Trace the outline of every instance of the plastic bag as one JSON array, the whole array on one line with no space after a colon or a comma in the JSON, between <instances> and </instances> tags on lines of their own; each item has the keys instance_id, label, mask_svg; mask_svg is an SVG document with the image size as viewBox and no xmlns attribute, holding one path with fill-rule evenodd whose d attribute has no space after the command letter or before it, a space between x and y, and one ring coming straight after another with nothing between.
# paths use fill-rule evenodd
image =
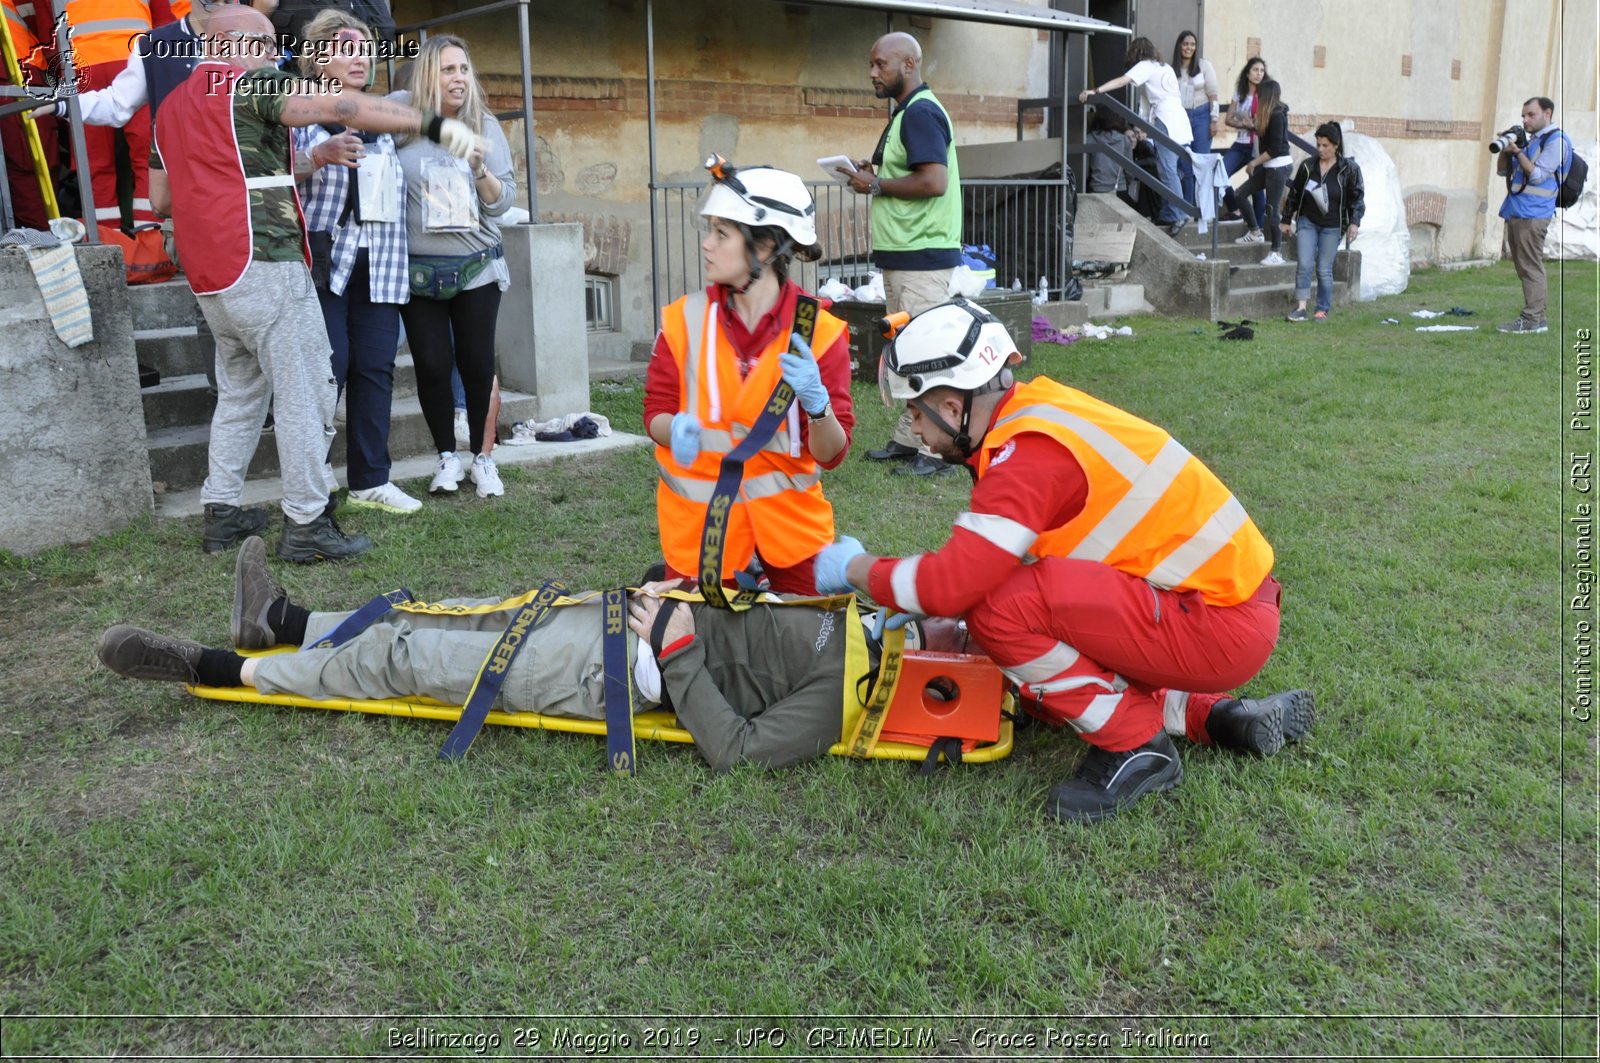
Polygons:
<instances>
[{"instance_id":1,"label":"plastic bag","mask_svg":"<svg viewBox=\"0 0 1600 1063\"><path fill-rule=\"evenodd\" d=\"M951 297L975 298L992 282L964 264L953 268L947 294Z\"/></svg>"},{"instance_id":2,"label":"plastic bag","mask_svg":"<svg viewBox=\"0 0 1600 1063\"><path fill-rule=\"evenodd\" d=\"M835 302L855 300L854 291L836 278L828 277L816 292L819 297Z\"/></svg>"},{"instance_id":3,"label":"plastic bag","mask_svg":"<svg viewBox=\"0 0 1600 1063\"><path fill-rule=\"evenodd\" d=\"M479 226L478 200L466 162L454 159L427 159L422 162L422 189L425 229L431 232L475 230Z\"/></svg>"},{"instance_id":4,"label":"plastic bag","mask_svg":"<svg viewBox=\"0 0 1600 1063\"><path fill-rule=\"evenodd\" d=\"M873 271L869 276L867 283L855 289L854 294L856 299L865 302L887 302L881 274Z\"/></svg>"}]
</instances>

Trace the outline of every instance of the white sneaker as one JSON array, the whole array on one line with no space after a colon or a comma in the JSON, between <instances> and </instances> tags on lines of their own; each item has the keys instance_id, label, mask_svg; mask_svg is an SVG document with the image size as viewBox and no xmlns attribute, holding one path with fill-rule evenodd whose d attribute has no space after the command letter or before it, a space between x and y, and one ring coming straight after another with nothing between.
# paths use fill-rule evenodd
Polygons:
<instances>
[{"instance_id":1,"label":"white sneaker","mask_svg":"<svg viewBox=\"0 0 1600 1063\"><path fill-rule=\"evenodd\" d=\"M1271 266L1283 265L1287 262L1279 252L1270 252L1261 260L1261 264Z\"/></svg>"},{"instance_id":2,"label":"white sneaker","mask_svg":"<svg viewBox=\"0 0 1600 1063\"><path fill-rule=\"evenodd\" d=\"M458 449L466 450L470 445L470 429L466 411L458 408L454 414L454 436Z\"/></svg>"},{"instance_id":3,"label":"white sneaker","mask_svg":"<svg viewBox=\"0 0 1600 1063\"><path fill-rule=\"evenodd\" d=\"M482 498L504 495L504 487L494 462L490 457L480 454L473 459L471 470L471 477L477 489L478 496Z\"/></svg>"},{"instance_id":4,"label":"white sneaker","mask_svg":"<svg viewBox=\"0 0 1600 1063\"><path fill-rule=\"evenodd\" d=\"M429 488L429 493L438 493L455 492L466 475L459 460L453 452L441 452L434 477Z\"/></svg>"},{"instance_id":5,"label":"white sneaker","mask_svg":"<svg viewBox=\"0 0 1600 1063\"><path fill-rule=\"evenodd\" d=\"M1265 241L1263 231L1256 229L1247 232L1235 240L1234 243L1242 245L1246 244L1261 243Z\"/></svg>"},{"instance_id":6,"label":"white sneaker","mask_svg":"<svg viewBox=\"0 0 1600 1063\"><path fill-rule=\"evenodd\" d=\"M356 507L373 508L392 513L407 514L418 511L422 505L420 500L408 494L391 481L374 488L350 491L348 497L349 504Z\"/></svg>"}]
</instances>

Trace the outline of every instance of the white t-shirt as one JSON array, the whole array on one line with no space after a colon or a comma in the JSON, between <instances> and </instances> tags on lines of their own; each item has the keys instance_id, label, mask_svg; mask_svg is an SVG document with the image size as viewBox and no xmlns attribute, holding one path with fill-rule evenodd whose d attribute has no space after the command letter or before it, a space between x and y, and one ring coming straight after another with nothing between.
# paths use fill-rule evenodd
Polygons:
<instances>
[{"instance_id":1,"label":"white t-shirt","mask_svg":"<svg viewBox=\"0 0 1600 1063\"><path fill-rule=\"evenodd\" d=\"M1126 75L1132 83L1140 87L1142 100L1141 116L1154 124L1158 124L1169 137L1182 146L1192 142L1192 130L1180 97L1176 74L1170 64L1154 60L1142 60L1128 70Z\"/></svg>"}]
</instances>

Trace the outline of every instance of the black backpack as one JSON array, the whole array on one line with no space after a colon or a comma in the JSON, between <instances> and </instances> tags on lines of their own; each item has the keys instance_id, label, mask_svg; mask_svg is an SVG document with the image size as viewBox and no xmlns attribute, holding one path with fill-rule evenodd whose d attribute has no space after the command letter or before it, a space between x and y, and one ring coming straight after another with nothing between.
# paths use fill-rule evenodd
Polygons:
<instances>
[{"instance_id":1,"label":"black backpack","mask_svg":"<svg viewBox=\"0 0 1600 1063\"><path fill-rule=\"evenodd\" d=\"M1562 133L1563 138L1567 141L1567 156L1569 160L1564 172L1559 167L1556 172L1560 179L1555 198L1557 208L1567 208L1573 206L1580 198L1586 181L1588 170L1587 163L1576 151L1569 138ZM1543 138L1540 143L1541 151L1544 143ZM1546 139L1553 134L1546 134Z\"/></svg>"},{"instance_id":2,"label":"black backpack","mask_svg":"<svg viewBox=\"0 0 1600 1063\"><path fill-rule=\"evenodd\" d=\"M1573 148L1570 152L1570 163L1557 190L1556 203L1559 208L1565 208L1573 206L1581 196L1587 178L1588 166L1584 159Z\"/></svg>"}]
</instances>

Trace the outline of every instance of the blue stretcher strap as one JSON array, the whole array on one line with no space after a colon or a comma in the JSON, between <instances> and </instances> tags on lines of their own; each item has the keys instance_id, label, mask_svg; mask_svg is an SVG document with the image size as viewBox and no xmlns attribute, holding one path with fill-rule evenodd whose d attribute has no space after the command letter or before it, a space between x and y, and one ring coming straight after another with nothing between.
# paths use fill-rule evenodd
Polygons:
<instances>
[{"instance_id":1,"label":"blue stretcher strap","mask_svg":"<svg viewBox=\"0 0 1600 1063\"><path fill-rule=\"evenodd\" d=\"M632 685L629 672L626 617L627 594L625 589L617 588L603 593L603 648L604 700L608 762L614 773L632 775L636 773L636 754L633 722Z\"/></svg>"},{"instance_id":2,"label":"blue stretcher strap","mask_svg":"<svg viewBox=\"0 0 1600 1063\"><path fill-rule=\"evenodd\" d=\"M458 759L464 756L482 727L497 697L511 664L533 631L550 613L552 604L565 593L566 587L556 580L543 583L538 593L515 614L486 657L469 693L458 721L439 751L440 759Z\"/></svg>"},{"instance_id":3,"label":"blue stretcher strap","mask_svg":"<svg viewBox=\"0 0 1600 1063\"><path fill-rule=\"evenodd\" d=\"M730 597L722 585L722 572L729 515L743 479L745 463L768 443L784 421L796 395L787 381L780 379L746 437L721 459L717 481L706 512L700 555L700 591L707 604L724 609L746 609L759 598L759 591L743 588ZM797 296L793 332L798 333L808 344L812 343L819 308L815 297Z\"/></svg>"},{"instance_id":4,"label":"blue stretcher strap","mask_svg":"<svg viewBox=\"0 0 1600 1063\"><path fill-rule=\"evenodd\" d=\"M414 601L414 596L409 589L402 587L375 597L359 608L334 629L305 648L332 648L342 645L359 635L395 607L403 603Z\"/></svg>"}]
</instances>

